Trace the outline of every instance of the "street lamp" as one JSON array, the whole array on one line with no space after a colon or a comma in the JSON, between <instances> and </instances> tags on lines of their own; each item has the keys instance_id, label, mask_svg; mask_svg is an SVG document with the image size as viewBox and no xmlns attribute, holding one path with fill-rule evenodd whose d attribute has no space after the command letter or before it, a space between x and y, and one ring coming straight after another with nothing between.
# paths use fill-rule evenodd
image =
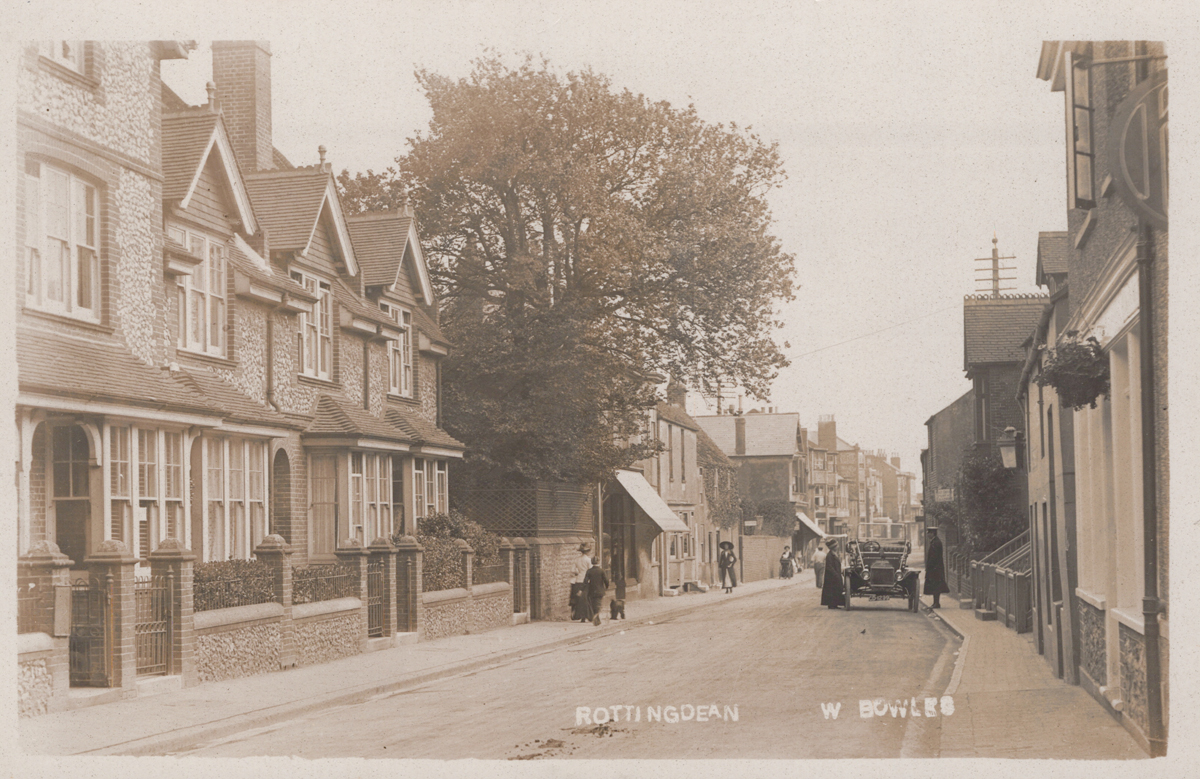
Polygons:
<instances>
[{"instance_id":1,"label":"street lamp","mask_svg":"<svg viewBox=\"0 0 1200 779\"><path fill-rule=\"evenodd\" d=\"M1008 426L997 441L1003 465L1007 469L1012 470L1023 466L1023 434L1012 426Z\"/></svg>"}]
</instances>

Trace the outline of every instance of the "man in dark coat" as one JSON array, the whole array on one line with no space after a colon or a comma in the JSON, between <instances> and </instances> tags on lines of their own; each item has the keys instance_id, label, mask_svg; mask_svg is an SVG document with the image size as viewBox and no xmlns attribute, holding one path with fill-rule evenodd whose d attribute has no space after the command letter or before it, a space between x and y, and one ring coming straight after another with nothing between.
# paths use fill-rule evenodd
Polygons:
<instances>
[{"instance_id":1,"label":"man in dark coat","mask_svg":"<svg viewBox=\"0 0 1200 779\"><path fill-rule=\"evenodd\" d=\"M940 594L950 592L946 579L943 549L942 543L938 537L936 528L928 528L925 558L925 574L923 592L924 594L933 596L932 608L940 608Z\"/></svg>"},{"instance_id":2,"label":"man in dark coat","mask_svg":"<svg viewBox=\"0 0 1200 779\"><path fill-rule=\"evenodd\" d=\"M585 575L584 586L585 593L592 615L593 624L599 626L601 621L600 614L600 606L609 584L609 580L600 565L597 557L591 557L592 566Z\"/></svg>"},{"instance_id":3,"label":"man in dark coat","mask_svg":"<svg viewBox=\"0 0 1200 779\"><path fill-rule=\"evenodd\" d=\"M822 590L821 604L833 609L845 606L845 598L840 561L837 552L837 541L830 538L827 542L828 548L824 565L824 580Z\"/></svg>"}]
</instances>

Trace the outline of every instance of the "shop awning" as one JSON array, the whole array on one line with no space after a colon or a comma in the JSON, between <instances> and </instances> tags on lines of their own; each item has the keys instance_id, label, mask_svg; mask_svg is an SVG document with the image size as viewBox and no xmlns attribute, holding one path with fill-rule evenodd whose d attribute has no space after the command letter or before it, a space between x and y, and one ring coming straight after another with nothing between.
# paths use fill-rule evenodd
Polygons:
<instances>
[{"instance_id":1,"label":"shop awning","mask_svg":"<svg viewBox=\"0 0 1200 779\"><path fill-rule=\"evenodd\" d=\"M801 532L807 532L812 534L818 539L827 536L807 515L802 512L796 512L796 517L800 524L800 528Z\"/></svg>"},{"instance_id":2,"label":"shop awning","mask_svg":"<svg viewBox=\"0 0 1200 779\"><path fill-rule=\"evenodd\" d=\"M621 470L616 473L617 480L644 512L665 532L689 532L689 528L670 508L640 473Z\"/></svg>"}]
</instances>

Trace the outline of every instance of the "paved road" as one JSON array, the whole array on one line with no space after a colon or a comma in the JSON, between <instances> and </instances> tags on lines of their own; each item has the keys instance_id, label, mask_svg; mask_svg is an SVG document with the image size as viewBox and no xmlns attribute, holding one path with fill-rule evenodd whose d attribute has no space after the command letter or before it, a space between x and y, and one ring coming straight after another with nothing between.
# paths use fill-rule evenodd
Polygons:
<instances>
[{"instance_id":1,"label":"paved road","mask_svg":"<svg viewBox=\"0 0 1200 779\"><path fill-rule=\"evenodd\" d=\"M184 754L203 756L255 756L531 759L554 758L780 758L936 756L940 718L860 717L858 699L940 696L950 677L958 640L922 614L908 613L897 600L838 612L819 607L817 590L805 585L769 592L573 647L559 649L345 707L316 711L300 718L196 746ZM673 706L685 716L703 705L709 721L649 722L651 707ZM595 725L597 707L630 706L616 711L617 721ZM592 724L576 726L577 707L592 709ZM824 717L821 703L841 703L837 719Z\"/></svg>"}]
</instances>

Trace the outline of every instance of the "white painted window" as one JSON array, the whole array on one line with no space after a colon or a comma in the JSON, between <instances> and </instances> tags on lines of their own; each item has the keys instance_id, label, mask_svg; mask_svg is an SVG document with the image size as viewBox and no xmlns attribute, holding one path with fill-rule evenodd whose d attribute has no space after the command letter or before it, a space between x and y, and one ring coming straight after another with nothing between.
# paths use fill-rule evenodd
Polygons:
<instances>
[{"instance_id":1,"label":"white painted window","mask_svg":"<svg viewBox=\"0 0 1200 779\"><path fill-rule=\"evenodd\" d=\"M177 282L177 345L180 349L217 356L226 356L226 341L227 251L224 242L217 238L177 226L167 226L168 239L187 247L192 255L204 259L190 274L179 276Z\"/></svg>"},{"instance_id":2,"label":"white painted window","mask_svg":"<svg viewBox=\"0 0 1200 779\"><path fill-rule=\"evenodd\" d=\"M268 532L264 477L267 453L266 441L214 436L205 438L205 489L206 515L204 555L206 561L230 559L249 559L254 547Z\"/></svg>"},{"instance_id":3,"label":"white painted window","mask_svg":"<svg viewBox=\"0 0 1200 779\"><path fill-rule=\"evenodd\" d=\"M51 60L78 73L83 74L85 65L84 54L84 40L44 40L38 42L38 54Z\"/></svg>"},{"instance_id":4,"label":"white painted window","mask_svg":"<svg viewBox=\"0 0 1200 779\"><path fill-rule=\"evenodd\" d=\"M96 322L100 319L99 212L97 188L91 184L66 171L38 161L31 161L26 164L25 187L26 222L25 269L25 305Z\"/></svg>"},{"instance_id":5,"label":"white painted window","mask_svg":"<svg viewBox=\"0 0 1200 779\"><path fill-rule=\"evenodd\" d=\"M390 535L392 531L392 480L390 456L372 453L352 452L350 473L351 477L351 534L365 545L379 537Z\"/></svg>"},{"instance_id":6,"label":"white painted window","mask_svg":"<svg viewBox=\"0 0 1200 779\"><path fill-rule=\"evenodd\" d=\"M400 327L400 337L395 341L389 342L389 393L404 397L413 398L413 359L412 316L411 312L381 301L380 308L390 316Z\"/></svg>"},{"instance_id":7,"label":"white painted window","mask_svg":"<svg viewBox=\"0 0 1200 779\"><path fill-rule=\"evenodd\" d=\"M1067 115L1068 185L1069 208L1092 208L1095 204L1094 181L1094 156L1092 126L1092 107L1090 87L1090 73L1085 59L1081 61L1075 52L1066 52L1064 56Z\"/></svg>"},{"instance_id":8,"label":"white painted window","mask_svg":"<svg viewBox=\"0 0 1200 779\"><path fill-rule=\"evenodd\" d=\"M417 518L426 517L436 514L449 512L448 492L448 471L446 461L421 458L413 458L414 504Z\"/></svg>"},{"instance_id":9,"label":"white painted window","mask_svg":"<svg viewBox=\"0 0 1200 779\"><path fill-rule=\"evenodd\" d=\"M292 272L291 277L318 298L311 311L301 314L300 337L301 374L327 380L331 378L332 345L332 296L330 283L301 272Z\"/></svg>"}]
</instances>

